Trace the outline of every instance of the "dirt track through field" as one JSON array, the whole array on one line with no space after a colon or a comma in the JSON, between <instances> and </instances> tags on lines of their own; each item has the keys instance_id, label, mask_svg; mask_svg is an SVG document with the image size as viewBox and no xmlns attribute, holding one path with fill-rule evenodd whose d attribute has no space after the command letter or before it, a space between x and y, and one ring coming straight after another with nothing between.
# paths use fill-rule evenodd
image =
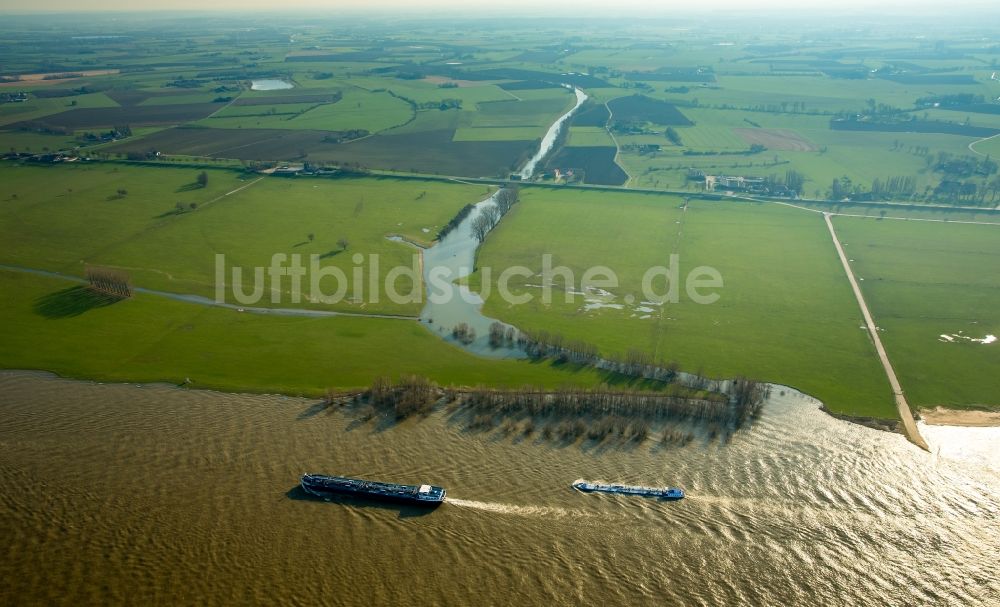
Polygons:
<instances>
[{"instance_id":1,"label":"dirt track through field","mask_svg":"<svg viewBox=\"0 0 1000 607\"><path fill-rule=\"evenodd\" d=\"M620 160L621 152L621 147L610 126L613 120L614 115L609 104L607 102L604 104L608 112L608 119L605 124L605 128L615 145L616 151L614 159L614 163L620 167L627 177L626 182L621 186L624 188L628 188L632 180L632 176Z\"/></svg>"},{"instance_id":2,"label":"dirt track through field","mask_svg":"<svg viewBox=\"0 0 1000 607\"><path fill-rule=\"evenodd\" d=\"M929 450L928 445L921 436L915 422L911 411L900 384L879 336L877 328L849 262L833 226L830 213L824 213L824 217L839 256L863 315L866 325L893 391L900 418L903 424L905 434L910 441L925 450Z\"/></svg>"}]
</instances>

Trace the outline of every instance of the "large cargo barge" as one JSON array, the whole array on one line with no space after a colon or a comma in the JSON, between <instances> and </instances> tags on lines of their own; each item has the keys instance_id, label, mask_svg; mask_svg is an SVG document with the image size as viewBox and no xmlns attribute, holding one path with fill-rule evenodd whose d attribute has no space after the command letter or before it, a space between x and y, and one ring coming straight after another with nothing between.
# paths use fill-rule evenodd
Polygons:
<instances>
[{"instance_id":1,"label":"large cargo barge","mask_svg":"<svg viewBox=\"0 0 1000 607\"><path fill-rule=\"evenodd\" d=\"M683 490L679 488L669 487L647 487L584 481L580 479L571 485L576 489L583 492L599 492L652 497L668 500L677 500L682 499L685 495Z\"/></svg>"},{"instance_id":2,"label":"large cargo barge","mask_svg":"<svg viewBox=\"0 0 1000 607\"><path fill-rule=\"evenodd\" d=\"M407 485L372 481L350 478L306 473L302 477L300 483L304 491L312 495L326 499L334 497L351 497L408 504L429 507L435 507L443 503L446 495L445 489L428 484L416 485Z\"/></svg>"}]
</instances>

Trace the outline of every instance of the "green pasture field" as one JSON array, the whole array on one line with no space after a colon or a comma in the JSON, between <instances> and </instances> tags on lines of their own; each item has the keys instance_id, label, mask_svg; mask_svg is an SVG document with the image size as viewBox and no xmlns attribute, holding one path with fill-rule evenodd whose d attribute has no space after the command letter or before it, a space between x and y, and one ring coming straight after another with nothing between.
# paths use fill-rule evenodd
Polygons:
<instances>
[{"instance_id":1,"label":"green pasture field","mask_svg":"<svg viewBox=\"0 0 1000 607\"><path fill-rule=\"evenodd\" d=\"M4 339L0 341L0 368L48 370L69 377L109 381L190 383L189 387L319 396L328 388L360 388L370 385L375 376L424 375L444 385L501 385L513 387L530 384L553 388L562 385L592 386L620 379L598 371L556 365L484 359L466 353L439 338L415 321L341 317L315 318L265 316L174 301L143 294L109 305L93 299L80 287L66 281L0 270L0 315L6 328Z\"/></svg>"},{"instance_id":2,"label":"green pasture field","mask_svg":"<svg viewBox=\"0 0 1000 607\"><path fill-rule=\"evenodd\" d=\"M523 305L507 305L492 292L487 298L484 313L528 330L545 330L597 345L603 353L623 353L635 347L665 361L677 360L683 368L717 377L745 375L796 387L819 398L835 412L891 418L896 416L890 390L869 339L861 328L863 321L820 214L775 205L692 200L687 211L682 210L683 199L668 195L524 189L521 202L487 239L478 259L480 270L471 283L482 283L482 268L492 268L492 282L506 266L521 265L539 273L544 252L554 254L553 265L565 265L575 272L578 288L584 269L600 264L615 270L621 286L609 289L622 309L603 308L587 311L585 297L575 296L572 303L565 303L557 290L552 305L541 304L537 277L512 280L513 292L533 294L533 301ZM681 302L661 306L642 304L641 279L648 267L667 264L671 253L679 254L681 280L693 268L704 265L718 269L724 280L720 301L706 306L694 303L681 291Z\"/></svg>"},{"instance_id":3,"label":"green pasture field","mask_svg":"<svg viewBox=\"0 0 1000 607\"><path fill-rule=\"evenodd\" d=\"M689 127L680 127L676 129L682 140L684 147L694 150L742 151L747 149L749 145L735 134L730 126L724 126L707 123L699 123Z\"/></svg>"},{"instance_id":4,"label":"green pasture field","mask_svg":"<svg viewBox=\"0 0 1000 607\"><path fill-rule=\"evenodd\" d=\"M262 116L231 116L217 115L201 120L197 124L217 128L243 128L300 129L338 131L357 129L365 129L372 133L383 131L406 123L413 118L414 112L407 103L384 92L370 92L355 88L344 91L342 99L336 103L320 105L291 119L284 115Z\"/></svg>"},{"instance_id":5,"label":"green pasture field","mask_svg":"<svg viewBox=\"0 0 1000 607\"><path fill-rule=\"evenodd\" d=\"M881 336L911 405L917 407L1000 407L1000 342L982 344L956 337L950 342L940 335L962 335L977 339L1000 334L1000 225L947 224L909 221L877 221L869 219L838 217L833 220L847 253L853 260L855 274L865 280L860 283L877 324L883 331Z\"/></svg>"},{"instance_id":6,"label":"green pasture field","mask_svg":"<svg viewBox=\"0 0 1000 607\"><path fill-rule=\"evenodd\" d=\"M4 161L0 165L0 231L4 245L1 252L3 263L79 275L83 275L83 263L102 251L168 220L178 202L187 208L191 203L202 204L244 184L236 172L210 171L206 188L197 188L195 182L198 171L194 169L148 168L119 165L78 163L56 166L22 166ZM117 195L119 188L127 190L124 198Z\"/></svg>"},{"instance_id":7,"label":"green pasture field","mask_svg":"<svg viewBox=\"0 0 1000 607\"><path fill-rule=\"evenodd\" d=\"M602 127L570 127L569 136L567 141L567 145L573 147L610 146L614 146L614 141L606 129Z\"/></svg>"},{"instance_id":8,"label":"green pasture field","mask_svg":"<svg viewBox=\"0 0 1000 607\"><path fill-rule=\"evenodd\" d=\"M47 134L29 131L0 131L0 152L14 151L23 152L29 151L39 153L49 150L61 150L74 148L81 144L72 136Z\"/></svg>"},{"instance_id":9,"label":"green pasture field","mask_svg":"<svg viewBox=\"0 0 1000 607\"><path fill-rule=\"evenodd\" d=\"M196 169L102 165L65 167L3 167L0 171L5 188L0 197L0 235L5 243L0 263L81 275L86 263L117 267L128 271L137 287L214 297L216 253L225 253L228 266L243 266L245 291L249 293L252 268L268 266L274 253L300 254L305 265L313 254L320 256L321 266L339 266L350 279L355 266L371 270L369 254L379 254L379 278L396 265L412 266L416 251L410 244L388 241L387 236L396 234L418 244L430 244L440 229L463 205L481 200L490 192L483 186L386 179L303 179L268 177L238 192L226 195L258 178L233 171L209 170L208 188L193 188ZM353 302L358 294L351 283L342 302L329 306L303 301L291 302L286 279L279 302L272 304L266 295L259 305L286 307L308 306L345 311L417 315L420 303L395 304L383 294L378 303ZM396 283L400 292L408 293L411 281L404 276ZM337 242L343 237L350 242L345 252ZM122 187L128 194L119 200L114 193ZM364 255L362 264L354 263L354 254ZM336 286L329 282L323 286L327 294ZM186 210L181 214L174 207L179 201ZM187 209L191 201L200 205L195 211Z\"/></svg>"},{"instance_id":10,"label":"green pasture field","mask_svg":"<svg viewBox=\"0 0 1000 607\"><path fill-rule=\"evenodd\" d=\"M473 116L471 126L476 127L547 127L553 123L558 116L571 108L573 104L573 98L567 94L561 97L519 101L512 99L504 101L485 103L479 105L479 111Z\"/></svg>"}]
</instances>

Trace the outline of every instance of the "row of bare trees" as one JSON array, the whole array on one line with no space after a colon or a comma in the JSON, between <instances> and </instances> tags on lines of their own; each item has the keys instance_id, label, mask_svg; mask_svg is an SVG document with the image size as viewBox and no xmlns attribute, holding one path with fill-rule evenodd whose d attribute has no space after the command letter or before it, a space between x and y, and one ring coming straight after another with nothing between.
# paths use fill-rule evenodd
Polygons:
<instances>
[{"instance_id":1,"label":"row of bare trees","mask_svg":"<svg viewBox=\"0 0 1000 607\"><path fill-rule=\"evenodd\" d=\"M561 334L551 333L545 330L541 330L536 332L520 331L516 341L517 345L527 353L530 358L539 359L552 357L558 362L571 362L577 364L595 365L600 361L599 352L596 346L577 340L567 340Z\"/></svg>"},{"instance_id":2,"label":"row of bare trees","mask_svg":"<svg viewBox=\"0 0 1000 607\"><path fill-rule=\"evenodd\" d=\"M559 418L592 417L592 430L603 437L609 433L627 434L619 425L609 424L608 420L618 420L623 423L662 422L696 424L720 430L726 433L738 431L750 420L759 417L763 403L769 395L769 385L744 378L739 378L729 383L728 399L721 395L697 397L678 389L665 392L648 392L602 386L592 389L564 388L553 391L531 386L514 389L496 389L481 386L461 393L460 406L467 408L485 424L487 416L513 417L520 416Z\"/></svg>"},{"instance_id":3,"label":"row of bare trees","mask_svg":"<svg viewBox=\"0 0 1000 607\"><path fill-rule=\"evenodd\" d=\"M91 290L122 299L132 297L133 293L129 275L125 272L115 269L103 267L89 266L85 270L85 275Z\"/></svg>"},{"instance_id":4,"label":"row of bare trees","mask_svg":"<svg viewBox=\"0 0 1000 607\"><path fill-rule=\"evenodd\" d=\"M494 204L486 207L482 211L472 222L472 234L481 244L487 235L499 222L502 218L519 200L519 190L514 186L508 185L497 192L493 198Z\"/></svg>"},{"instance_id":5,"label":"row of bare trees","mask_svg":"<svg viewBox=\"0 0 1000 607\"><path fill-rule=\"evenodd\" d=\"M741 377L729 382L725 394L694 396L680 386L671 386L666 391L654 392L616 388L604 385L591 389L568 387L553 390L529 385L512 389L486 387L442 389L424 376L408 375L393 381L386 377L376 378L368 390L355 396L355 403L366 402L370 407L366 419L378 412L400 420L414 414L429 414L439 402L450 403L449 412L464 411L465 426L470 430L489 431L499 426L507 435L523 424L518 431L526 435L533 433L537 424L541 424L544 438L575 439L582 436L599 442L613 436L626 441L643 442L649 435L651 423L663 427L662 443L685 444L693 439L692 429L699 426L708 429L712 438L720 433L728 435L741 429L747 421L759 416L762 404L769 394L768 385ZM328 404L344 395L330 393L327 397Z\"/></svg>"},{"instance_id":6,"label":"row of bare trees","mask_svg":"<svg viewBox=\"0 0 1000 607\"><path fill-rule=\"evenodd\" d=\"M474 411L504 415L521 414L533 416L580 416L617 417L633 419L684 421L711 421L723 423L735 420L728 398L691 398L678 392L648 392L602 386L590 389L572 388L563 388L552 390L531 386L514 389L502 389L480 386L462 393L462 405Z\"/></svg>"},{"instance_id":7,"label":"row of bare trees","mask_svg":"<svg viewBox=\"0 0 1000 607\"><path fill-rule=\"evenodd\" d=\"M377 377L367 392L363 395L374 408L384 411L388 410L392 412L396 419L402 419L416 413L428 414L439 398L440 391L437 385L425 377L415 375L401 376L395 383L387 377Z\"/></svg>"},{"instance_id":8,"label":"row of bare trees","mask_svg":"<svg viewBox=\"0 0 1000 607\"><path fill-rule=\"evenodd\" d=\"M494 202L502 215L506 214L519 200L520 189L515 185L508 185L497 192L494 198Z\"/></svg>"},{"instance_id":9,"label":"row of bare trees","mask_svg":"<svg viewBox=\"0 0 1000 607\"><path fill-rule=\"evenodd\" d=\"M614 353L601 357L598 349L595 345L577 340L567 340L560 334L541 330L536 332L521 331L517 338L517 343L530 357L538 359L552 358L559 362L570 362L578 364L590 365L628 376L667 382L673 381L679 371L679 363L673 362L655 361L650 353L637 349L631 349L623 354Z\"/></svg>"},{"instance_id":10,"label":"row of bare trees","mask_svg":"<svg viewBox=\"0 0 1000 607\"><path fill-rule=\"evenodd\" d=\"M542 330L536 332L518 331L513 327L499 322L495 322L490 325L489 334L490 347L516 346L525 351L530 357L535 359L550 358L562 363L568 362L578 364L595 366L631 377L641 377L670 383L679 373L679 364L675 362L666 363L655 361L652 355L640 349L631 349L623 354L610 354L602 358L596 346L583 341L565 339L563 335Z\"/></svg>"}]
</instances>

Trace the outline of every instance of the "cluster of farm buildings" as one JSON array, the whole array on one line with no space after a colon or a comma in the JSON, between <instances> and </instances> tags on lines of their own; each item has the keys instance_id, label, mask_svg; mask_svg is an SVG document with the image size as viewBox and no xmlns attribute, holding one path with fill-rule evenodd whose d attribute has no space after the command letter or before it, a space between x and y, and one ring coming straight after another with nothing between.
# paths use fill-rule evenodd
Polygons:
<instances>
[{"instance_id":1,"label":"cluster of farm buildings","mask_svg":"<svg viewBox=\"0 0 1000 607\"><path fill-rule=\"evenodd\" d=\"M765 177L735 175L710 175L699 169L688 169L688 180L704 182L705 192L727 191L732 192L740 192L793 198L797 197L795 192L782 183L778 183Z\"/></svg>"}]
</instances>

